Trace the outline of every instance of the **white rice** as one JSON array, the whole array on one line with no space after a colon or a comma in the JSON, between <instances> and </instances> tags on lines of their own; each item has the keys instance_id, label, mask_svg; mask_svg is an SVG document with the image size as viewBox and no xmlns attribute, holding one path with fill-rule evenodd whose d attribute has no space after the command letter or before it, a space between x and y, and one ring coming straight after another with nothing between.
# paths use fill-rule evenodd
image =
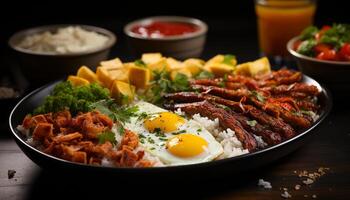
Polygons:
<instances>
[{"instance_id":1,"label":"white rice","mask_svg":"<svg viewBox=\"0 0 350 200\"><path fill-rule=\"evenodd\" d=\"M291 198L292 198L292 195L287 192L289 191L284 191L281 195L281 197L286 198L284 199Z\"/></svg>"},{"instance_id":2,"label":"white rice","mask_svg":"<svg viewBox=\"0 0 350 200\"><path fill-rule=\"evenodd\" d=\"M157 157L153 156L144 149L143 147L139 146L135 149L134 148L134 153L136 153L140 151L144 151L143 161L144 160L146 160L151 162L153 167L160 167L165 165L160 161L161 160ZM110 167L115 167L115 165L111 161L106 158L103 158L101 161L101 166ZM115 148L117 149L116 146Z\"/></svg>"},{"instance_id":3,"label":"white rice","mask_svg":"<svg viewBox=\"0 0 350 200\"><path fill-rule=\"evenodd\" d=\"M113 163L114 162L109 161L107 158L103 158L101 161L101 166L108 167L115 167Z\"/></svg>"},{"instance_id":4,"label":"white rice","mask_svg":"<svg viewBox=\"0 0 350 200\"><path fill-rule=\"evenodd\" d=\"M25 128L23 127L25 126L19 125L16 127L18 131L19 131L24 135L27 137L31 136L30 135L30 130Z\"/></svg>"},{"instance_id":5,"label":"white rice","mask_svg":"<svg viewBox=\"0 0 350 200\"><path fill-rule=\"evenodd\" d=\"M228 158L244 154L249 153L249 151L248 150L243 148L241 143L237 138L234 131L230 129L227 129L227 130L220 132L216 138L220 143L223 146L224 152L222 155L220 155L219 159Z\"/></svg>"},{"instance_id":6,"label":"white rice","mask_svg":"<svg viewBox=\"0 0 350 200\"><path fill-rule=\"evenodd\" d=\"M178 108L178 109L174 111L177 115L184 116L187 114L180 109L182 108Z\"/></svg>"},{"instance_id":7,"label":"white rice","mask_svg":"<svg viewBox=\"0 0 350 200\"><path fill-rule=\"evenodd\" d=\"M58 29L57 32L54 33L46 31L46 32L27 36L20 42L18 46L22 48L30 50L35 52L48 53L64 54L69 53L75 53L87 51L100 48L105 45L109 38L103 35L92 31L88 31L78 26L70 26Z\"/></svg>"},{"instance_id":8,"label":"white rice","mask_svg":"<svg viewBox=\"0 0 350 200\"><path fill-rule=\"evenodd\" d=\"M165 164L161 161L160 160L158 157L152 155L146 151L140 146L139 145L136 149L136 151L143 151L146 153L143 155L143 159L146 160L150 161L151 162L153 167L163 167L164 165Z\"/></svg>"},{"instance_id":9,"label":"white rice","mask_svg":"<svg viewBox=\"0 0 350 200\"><path fill-rule=\"evenodd\" d=\"M222 154L217 158L220 159L228 158L248 153L250 152L246 149L244 149L241 143L237 138L234 131L230 129L225 130L221 130L219 125L219 121L217 118L213 120L210 119L206 117L202 117L200 114L197 114L193 115L193 120L197 121L199 123L211 133L215 138L222 146L224 150L223 154Z\"/></svg>"},{"instance_id":10,"label":"white rice","mask_svg":"<svg viewBox=\"0 0 350 200\"><path fill-rule=\"evenodd\" d=\"M256 136L258 135L253 134L254 137L257 142L258 148L265 148L265 147L269 145L265 142L264 141L261 136Z\"/></svg>"},{"instance_id":11,"label":"white rice","mask_svg":"<svg viewBox=\"0 0 350 200\"><path fill-rule=\"evenodd\" d=\"M266 189L272 189L272 186L270 182L266 181L262 180L264 179L259 179L258 184L258 186L264 187Z\"/></svg>"},{"instance_id":12,"label":"white rice","mask_svg":"<svg viewBox=\"0 0 350 200\"><path fill-rule=\"evenodd\" d=\"M217 131L220 129L219 124L219 120L217 118L214 120L210 120L210 119L206 117L202 117L200 114L196 114L192 116L193 120L197 121L199 123L206 129L211 133L212 133L215 138L219 132Z\"/></svg>"},{"instance_id":13,"label":"white rice","mask_svg":"<svg viewBox=\"0 0 350 200\"><path fill-rule=\"evenodd\" d=\"M215 138L222 146L224 151L217 159L221 159L233 157L249 153L248 149L244 149L241 142L237 138L234 131L230 129L222 130L219 125L219 121L217 118L213 120L206 117L202 117L199 113L192 116L192 120L196 121L198 123L211 133ZM146 151L142 146L138 146L134 151L136 152L141 151L145 152L143 159L150 161L154 166L164 166L164 162L163 164L158 157L152 155ZM35 146L34 142L29 136L29 130L20 125L16 128L30 139L26 140L28 144ZM117 142L117 144L115 148L119 148L121 141L123 136L118 132L118 127L119 126L115 125L111 128L113 133L114 131ZM253 135L258 143L258 147L264 148L267 145L260 136ZM114 165L108 159L104 158L101 164L103 166L107 166L111 167ZM186 115L179 108L175 113L179 115Z\"/></svg>"}]
</instances>

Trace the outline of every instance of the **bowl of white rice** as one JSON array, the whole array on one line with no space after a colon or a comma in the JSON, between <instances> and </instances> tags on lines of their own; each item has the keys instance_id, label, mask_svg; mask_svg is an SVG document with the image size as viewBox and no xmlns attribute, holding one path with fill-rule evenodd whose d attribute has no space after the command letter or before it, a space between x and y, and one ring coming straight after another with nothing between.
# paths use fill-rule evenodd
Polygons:
<instances>
[{"instance_id":1,"label":"bowl of white rice","mask_svg":"<svg viewBox=\"0 0 350 200\"><path fill-rule=\"evenodd\" d=\"M116 37L112 32L105 29L93 26L83 25L71 25L64 24L60 25L51 25L32 28L20 31L14 34L9 40L9 46L16 52L21 69L25 76L30 82L32 84L41 84L63 77L67 74L74 74L80 66L85 65L93 69L98 66L100 61L107 59L111 48L116 43Z\"/></svg>"}]
</instances>

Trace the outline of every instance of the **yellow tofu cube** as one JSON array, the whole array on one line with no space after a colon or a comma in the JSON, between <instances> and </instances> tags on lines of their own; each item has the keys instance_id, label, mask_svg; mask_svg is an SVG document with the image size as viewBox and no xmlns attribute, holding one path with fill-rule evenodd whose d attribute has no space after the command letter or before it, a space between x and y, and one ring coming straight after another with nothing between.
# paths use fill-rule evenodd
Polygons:
<instances>
[{"instance_id":1,"label":"yellow tofu cube","mask_svg":"<svg viewBox=\"0 0 350 200\"><path fill-rule=\"evenodd\" d=\"M98 79L102 84L105 87L109 88L114 79L113 79L108 70L104 67L100 66L101 67L97 67L96 74Z\"/></svg>"},{"instance_id":2,"label":"yellow tofu cube","mask_svg":"<svg viewBox=\"0 0 350 200\"><path fill-rule=\"evenodd\" d=\"M136 66L135 64L131 63L128 66L129 70L128 77L130 84L134 85L137 89L141 88L145 88L148 84L151 78L151 73L150 69L143 67Z\"/></svg>"},{"instance_id":3,"label":"yellow tofu cube","mask_svg":"<svg viewBox=\"0 0 350 200\"><path fill-rule=\"evenodd\" d=\"M236 66L235 74L243 75L246 76L250 76L250 66L251 62L245 62L247 63L243 63Z\"/></svg>"},{"instance_id":4,"label":"yellow tofu cube","mask_svg":"<svg viewBox=\"0 0 350 200\"><path fill-rule=\"evenodd\" d=\"M129 84L122 81L115 80L112 84L110 89L111 93L111 97L115 99L118 103L122 104L126 104L131 103L134 99L135 90L135 86Z\"/></svg>"},{"instance_id":5,"label":"yellow tofu cube","mask_svg":"<svg viewBox=\"0 0 350 200\"><path fill-rule=\"evenodd\" d=\"M83 78L87 80L91 83L96 83L94 82L98 83L99 82L97 77L95 73L92 70L85 66L82 66L78 69L77 76Z\"/></svg>"},{"instance_id":6,"label":"yellow tofu cube","mask_svg":"<svg viewBox=\"0 0 350 200\"><path fill-rule=\"evenodd\" d=\"M175 80L176 77L178 73L185 75L189 78L192 77L191 71L189 71L189 70L185 68L180 68L182 69L174 70L170 73L170 76L171 80Z\"/></svg>"},{"instance_id":7,"label":"yellow tofu cube","mask_svg":"<svg viewBox=\"0 0 350 200\"><path fill-rule=\"evenodd\" d=\"M191 73L192 75L196 75L197 74L201 71L203 67L205 62L204 61L200 59L191 58L186 60L183 63L184 68L188 69Z\"/></svg>"},{"instance_id":8,"label":"yellow tofu cube","mask_svg":"<svg viewBox=\"0 0 350 200\"><path fill-rule=\"evenodd\" d=\"M151 64L159 62L162 58L163 58L161 53L144 53L146 54L142 54L141 60L145 63L147 64Z\"/></svg>"},{"instance_id":9,"label":"yellow tofu cube","mask_svg":"<svg viewBox=\"0 0 350 200\"><path fill-rule=\"evenodd\" d=\"M210 65L209 70L209 71L213 73L215 77L222 77L226 74L232 74L235 69L235 67L222 63L218 63L220 64L216 64Z\"/></svg>"},{"instance_id":10,"label":"yellow tofu cube","mask_svg":"<svg viewBox=\"0 0 350 200\"><path fill-rule=\"evenodd\" d=\"M105 68L109 70L119 69L123 67L123 63L122 62L119 58L116 58L114 59L100 62L100 65Z\"/></svg>"},{"instance_id":11,"label":"yellow tofu cube","mask_svg":"<svg viewBox=\"0 0 350 200\"><path fill-rule=\"evenodd\" d=\"M236 60L235 56L229 54L225 55L220 54L218 55L217 55L209 60L205 63L205 67L207 70L210 66L210 65L223 63L224 64L232 66L235 66L237 64L237 60Z\"/></svg>"},{"instance_id":12,"label":"yellow tofu cube","mask_svg":"<svg viewBox=\"0 0 350 200\"><path fill-rule=\"evenodd\" d=\"M170 57L166 59L167 64L170 70L175 70L179 69L183 67L181 62L173 58Z\"/></svg>"},{"instance_id":13,"label":"yellow tofu cube","mask_svg":"<svg viewBox=\"0 0 350 200\"><path fill-rule=\"evenodd\" d=\"M152 63L147 65L148 68L153 71L157 71L159 72L164 70L169 71L169 69L170 69L168 64L166 58L162 58L156 62Z\"/></svg>"},{"instance_id":14,"label":"yellow tofu cube","mask_svg":"<svg viewBox=\"0 0 350 200\"><path fill-rule=\"evenodd\" d=\"M129 69L127 68L120 68L122 69L112 70L108 71L110 76L112 80L117 80L127 82L129 82Z\"/></svg>"},{"instance_id":15,"label":"yellow tofu cube","mask_svg":"<svg viewBox=\"0 0 350 200\"><path fill-rule=\"evenodd\" d=\"M271 71L271 69L269 61L267 57L263 57L251 63L249 68L251 76L259 75L261 74L270 73Z\"/></svg>"},{"instance_id":16,"label":"yellow tofu cube","mask_svg":"<svg viewBox=\"0 0 350 200\"><path fill-rule=\"evenodd\" d=\"M67 80L70 81L73 86L78 86L87 85L91 83L87 80L83 78L76 76L70 75Z\"/></svg>"},{"instance_id":17,"label":"yellow tofu cube","mask_svg":"<svg viewBox=\"0 0 350 200\"><path fill-rule=\"evenodd\" d=\"M267 58L268 57L264 57L252 62L249 62L238 65L237 66L236 74L244 75L249 76L254 76L263 74L272 72L271 71L271 69L269 61Z\"/></svg>"},{"instance_id":18,"label":"yellow tofu cube","mask_svg":"<svg viewBox=\"0 0 350 200\"><path fill-rule=\"evenodd\" d=\"M217 55L207 61L206 64L219 63L223 62L224 58L224 55L218 54L220 55Z\"/></svg>"}]
</instances>

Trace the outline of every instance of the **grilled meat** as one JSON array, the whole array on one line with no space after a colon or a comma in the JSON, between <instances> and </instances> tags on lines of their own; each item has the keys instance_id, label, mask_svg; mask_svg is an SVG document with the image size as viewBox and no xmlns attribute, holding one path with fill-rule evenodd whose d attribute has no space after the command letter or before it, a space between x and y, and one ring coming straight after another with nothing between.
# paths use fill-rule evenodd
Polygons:
<instances>
[{"instance_id":1,"label":"grilled meat","mask_svg":"<svg viewBox=\"0 0 350 200\"><path fill-rule=\"evenodd\" d=\"M265 142L266 141L269 145L274 145L280 143L282 140L281 135L268 129L259 123L254 120L252 121L251 119L232 110L223 110L226 112L236 119L241 125L244 129L258 136L261 136ZM217 108L219 107L207 101L203 101L201 102L189 103L177 104L169 105L167 106L173 108L171 109L176 109L181 108L181 110L187 113L193 114L198 113L203 113L203 112L207 113L208 112L204 110L208 110L211 111L216 110L216 112L222 112L222 108Z\"/></svg>"},{"instance_id":2,"label":"grilled meat","mask_svg":"<svg viewBox=\"0 0 350 200\"><path fill-rule=\"evenodd\" d=\"M181 92L177 93L168 94L164 96L166 99L171 100L177 102L197 102L206 100L210 102L224 105L232 109L237 112L247 116L258 121L258 122L271 128L272 130L282 134L286 138L290 138L294 136L295 132L293 128L288 124L281 119L269 115L265 112L256 108L251 105L245 105L240 102L237 102L219 97L207 94L191 92Z\"/></svg>"},{"instance_id":3,"label":"grilled meat","mask_svg":"<svg viewBox=\"0 0 350 200\"><path fill-rule=\"evenodd\" d=\"M213 120L217 118L219 121L221 127L225 129L230 129L234 131L238 140L242 143L243 147L249 150L250 152L255 150L257 147L257 143L254 137L242 127L242 124L238 121L234 115L232 115L224 109L213 106L213 105L206 101L202 102L200 102L189 104L177 105L176 104L174 108L180 108L185 112L191 115L198 113Z\"/></svg>"}]
</instances>

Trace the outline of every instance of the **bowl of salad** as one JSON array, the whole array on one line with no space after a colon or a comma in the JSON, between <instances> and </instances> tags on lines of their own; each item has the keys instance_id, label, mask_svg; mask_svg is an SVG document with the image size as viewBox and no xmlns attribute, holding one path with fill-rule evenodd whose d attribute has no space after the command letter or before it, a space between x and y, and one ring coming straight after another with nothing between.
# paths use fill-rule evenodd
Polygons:
<instances>
[{"instance_id":1,"label":"bowl of salad","mask_svg":"<svg viewBox=\"0 0 350 200\"><path fill-rule=\"evenodd\" d=\"M313 26L307 28L298 36L291 39L287 45L287 49L297 62L298 66L302 72L325 84L333 90L335 91L344 90L350 91L350 81L349 77L350 71L350 24L334 24L331 26L326 25L320 28Z\"/></svg>"}]
</instances>

